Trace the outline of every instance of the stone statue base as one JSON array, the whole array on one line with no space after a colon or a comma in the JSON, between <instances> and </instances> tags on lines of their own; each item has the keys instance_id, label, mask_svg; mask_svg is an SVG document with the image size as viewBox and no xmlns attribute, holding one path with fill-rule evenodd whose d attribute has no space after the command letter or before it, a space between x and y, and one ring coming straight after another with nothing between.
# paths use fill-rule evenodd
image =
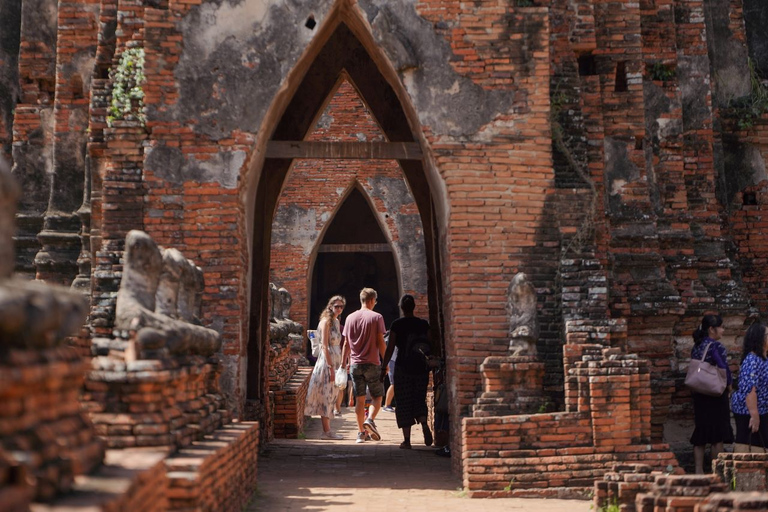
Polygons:
<instances>
[{"instance_id":1,"label":"stone statue base","mask_svg":"<svg viewBox=\"0 0 768 512\"><path fill-rule=\"evenodd\" d=\"M483 376L483 392L472 409L473 416L478 417L500 416L546 412L548 400L543 390L543 381L545 372L544 363L537 361L535 357L529 356L490 356L485 359L480 368Z\"/></svg>"}]
</instances>

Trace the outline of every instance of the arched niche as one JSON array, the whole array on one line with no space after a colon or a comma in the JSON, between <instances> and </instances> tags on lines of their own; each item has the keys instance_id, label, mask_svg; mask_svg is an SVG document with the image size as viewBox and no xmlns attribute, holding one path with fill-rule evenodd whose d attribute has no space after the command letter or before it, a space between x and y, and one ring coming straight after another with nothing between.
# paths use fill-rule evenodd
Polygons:
<instances>
[{"instance_id":1,"label":"arched niche","mask_svg":"<svg viewBox=\"0 0 768 512\"><path fill-rule=\"evenodd\" d=\"M289 84L282 97L277 99L268 119L274 119L263 129L272 136L264 136L254 152L255 170L249 174L255 181L247 201L251 242L251 254L247 342L246 399L266 403L268 364L266 355L269 329L268 300L270 246L272 223L282 188L293 161L293 157L270 156L269 147L272 142L295 142L304 141L343 73L347 73L378 123L389 142L422 145L423 135L417 132L419 124L411 108L406 109L400 98L408 97L392 68L381 69L383 58L372 45L372 37L362 29L358 20L344 18L344 12L328 21L331 32L327 39L317 38L318 48L311 48L305 53L313 59L297 83ZM427 282L430 323L435 331L435 339L442 341L442 284L440 280L439 225L436 213L440 206L430 188L424 157L397 159L418 208L423 227L427 266Z\"/></svg>"},{"instance_id":2,"label":"arched niche","mask_svg":"<svg viewBox=\"0 0 768 512\"><path fill-rule=\"evenodd\" d=\"M375 288L379 297L375 310L383 315L387 326L399 316L397 303L400 293L398 266L389 240L379 225L368 201L358 187L353 187L331 221L318 248L312 271L310 301L310 322L315 322L330 296L338 294L343 295L348 302L341 319L343 323L347 315L359 307L359 291L363 286Z\"/></svg>"}]
</instances>

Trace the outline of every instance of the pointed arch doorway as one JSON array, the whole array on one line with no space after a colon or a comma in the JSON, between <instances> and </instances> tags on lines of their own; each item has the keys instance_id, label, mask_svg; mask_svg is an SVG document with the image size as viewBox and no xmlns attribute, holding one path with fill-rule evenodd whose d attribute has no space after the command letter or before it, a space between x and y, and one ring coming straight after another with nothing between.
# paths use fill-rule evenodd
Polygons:
<instances>
[{"instance_id":1,"label":"pointed arch doorway","mask_svg":"<svg viewBox=\"0 0 768 512\"><path fill-rule=\"evenodd\" d=\"M419 126L418 119L410 121L399 97L407 97L393 70L386 70L387 78L350 27L341 20L342 14L339 18L328 20L328 35L321 47L319 36L316 49L307 51L306 71L298 82L285 89L284 97L276 99L272 109L275 115L271 138L256 152L264 155L263 163L255 173L255 193L250 199L252 212L252 236L250 306L248 330L246 381L246 400L266 404L268 399L268 335L269 331L268 294L270 258L270 242L277 204L291 166L298 159L318 159L397 160L412 195L423 227L427 288L428 318L435 332L435 353L441 353L444 346L440 273L440 257L436 241L439 237L433 197L426 174L419 136L410 127ZM305 139L343 72L348 73L386 137L387 142L341 143L313 143ZM396 92L391 83L395 83L400 95Z\"/></svg>"},{"instance_id":2,"label":"pointed arch doorway","mask_svg":"<svg viewBox=\"0 0 768 512\"><path fill-rule=\"evenodd\" d=\"M343 324L347 315L359 307L359 291L364 286L374 288L379 296L376 311L382 314L388 327L398 316L399 279L396 264L389 241L381 230L363 194L355 186L338 211L319 246L312 274L310 300L310 326L318 318L329 297L339 294L346 298L348 304L341 318Z\"/></svg>"}]
</instances>

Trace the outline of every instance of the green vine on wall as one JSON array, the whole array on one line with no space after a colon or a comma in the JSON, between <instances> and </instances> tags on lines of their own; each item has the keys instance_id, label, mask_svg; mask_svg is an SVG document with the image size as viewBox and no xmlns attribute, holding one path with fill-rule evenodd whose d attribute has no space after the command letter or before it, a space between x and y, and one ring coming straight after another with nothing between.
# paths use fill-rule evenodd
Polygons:
<instances>
[{"instance_id":1,"label":"green vine on wall","mask_svg":"<svg viewBox=\"0 0 768 512\"><path fill-rule=\"evenodd\" d=\"M146 80L144 73L145 53L143 48L129 48L122 53L117 66L110 70L110 76L112 84L112 96L106 123L111 127L116 120L138 120L143 127L147 121L144 112L144 92L142 87Z\"/></svg>"},{"instance_id":2,"label":"green vine on wall","mask_svg":"<svg viewBox=\"0 0 768 512\"><path fill-rule=\"evenodd\" d=\"M652 81L660 81L664 82L672 80L676 77L676 70L671 66L662 62L657 61L647 68L649 76Z\"/></svg>"},{"instance_id":3,"label":"green vine on wall","mask_svg":"<svg viewBox=\"0 0 768 512\"><path fill-rule=\"evenodd\" d=\"M768 88L759 77L753 60L748 58L748 65L750 73L751 89L751 93L747 96L735 99L729 102L728 106L723 111L723 117L735 119L740 130L747 130L754 126L755 121L768 111Z\"/></svg>"}]
</instances>

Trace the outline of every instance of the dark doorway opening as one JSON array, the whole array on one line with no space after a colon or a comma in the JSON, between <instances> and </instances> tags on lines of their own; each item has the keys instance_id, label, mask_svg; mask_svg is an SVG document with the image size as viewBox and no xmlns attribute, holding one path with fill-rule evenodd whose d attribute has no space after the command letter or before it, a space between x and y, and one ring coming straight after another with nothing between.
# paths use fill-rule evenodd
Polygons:
<instances>
[{"instance_id":1,"label":"dark doorway opening","mask_svg":"<svg viewBox=\"0 0 768 512\"><path fill-rule=\"evenodd\" d=\"M337 293L346 297L347 305L340 319L343 325L347 315L360 308L359 293L363 287L375 288L379 297L375 310L383 315L387 327L400 315L397 305L399 296L398 273L390 244L380 227L367 201L359 189L354 188L339 209L328 228L319 248L312 275L310 306L310 324L314 326L329 298Z\"/></svg>"}]
</instances>

